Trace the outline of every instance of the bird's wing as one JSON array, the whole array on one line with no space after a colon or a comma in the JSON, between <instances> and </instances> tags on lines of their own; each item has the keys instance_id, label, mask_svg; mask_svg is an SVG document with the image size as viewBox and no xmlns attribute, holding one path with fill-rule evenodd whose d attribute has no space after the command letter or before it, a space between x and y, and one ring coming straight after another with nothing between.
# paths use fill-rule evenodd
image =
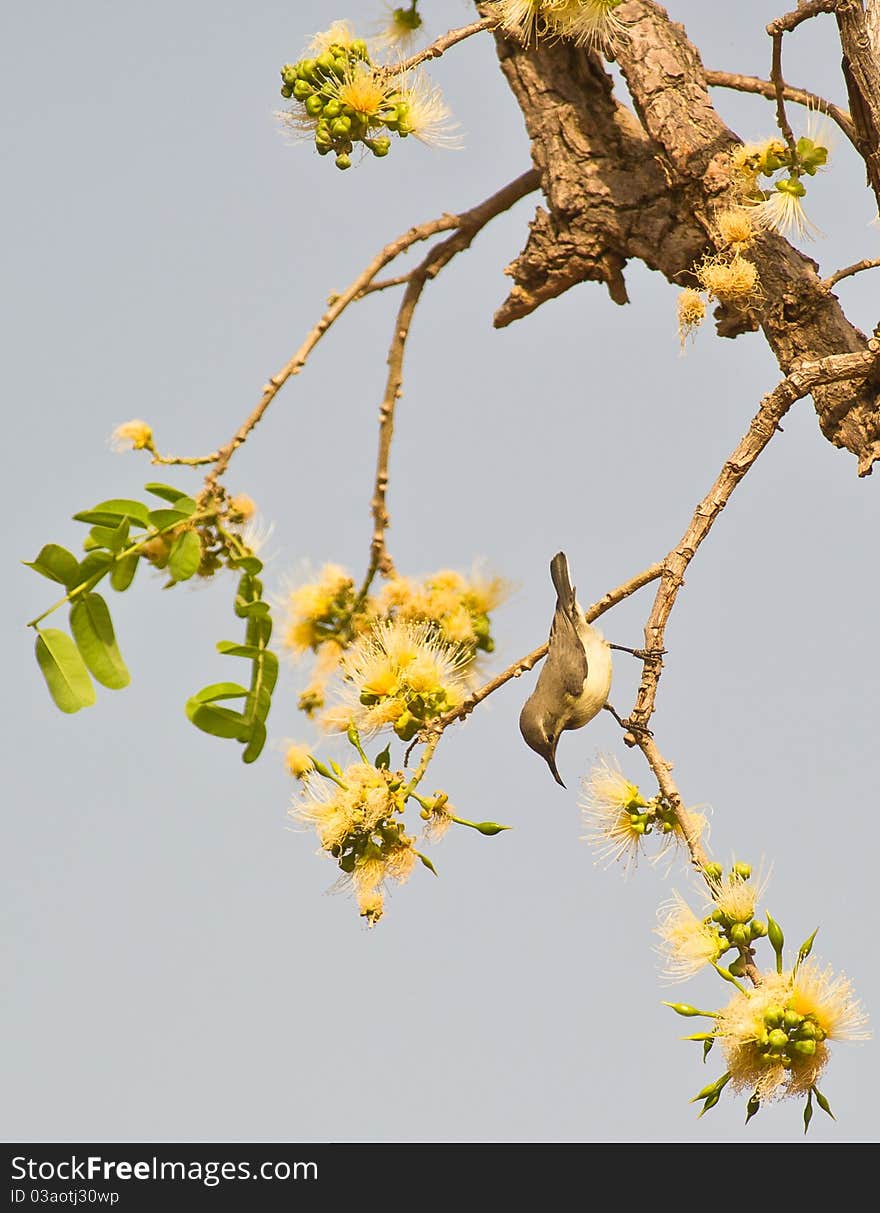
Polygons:
<instances>
[{"instance_id":1,"label":"bird's wing","mask_svg":"<svg viewBox=\"0 0 880 1213\"><path fill-rule=\"evenodd\" d=\"M550 632L549 649L545 664L552 669L555 677L568 695L575 697L581 696L588 673L588 662L584 647L572 618L559 603L554 614Z\"/></svg>"}]
</instances>

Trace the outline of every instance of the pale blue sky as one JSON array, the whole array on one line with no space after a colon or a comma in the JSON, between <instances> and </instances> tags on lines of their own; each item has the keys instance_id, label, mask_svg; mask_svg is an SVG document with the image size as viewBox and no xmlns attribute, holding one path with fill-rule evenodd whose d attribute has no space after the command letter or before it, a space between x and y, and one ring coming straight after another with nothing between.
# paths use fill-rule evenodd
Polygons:
<instances>
[{"instance_id":1,"label":"pale blue sky","mask_svg":"<svg viewBox=\"0 0 880 1213\"><path fill-rule=\"evenodd\" d=\"M782 1103L743 1129L744 1101L726 1100L699 1122L687 1099L721 1068L678 1039L687 1029L659 1000L726 1001L717 978L661 987L651 933L658 904L689 878L643 865L631 879L594 867L576 810L577 783L599 751L618 755L630 777L651 787L640 756L625 752L610 716L562 739L558 756L566 793L521 741L515 721L532 680L511 684L444 739L430 776L468 818L497 818L516 827L496 839L453 833L434 852L440 880L420 870L392 899L378 929L365 931L349 898L324 896L336 873L309 835L286 828L291 785L275 748L247 769L236 746L197 733L182 714L189 693L232 672L213 644L238 635L232 580L166 593L148 576L112 605L133 686L68 719L49 703L23 623L50 602L52 586L19 565L48 540L75 546L81 533L69 515L107 496L133 496L156 473L142 457L110 454L106 436L127 417L147 417L164 448L199 453L226 440L317 318L328 294L346 285L381 245L415 221L476 203L530 165L524 128L486 37L465 43L431 69L465 130L465 150L433 153L410 141L346 174L278 134L278 69L336 16L367 25L377 1L152 4L8 5L2 19L6 378L7 593L1 605L13 696L6 725L6 1137L13 1140L672 1141L801 1140L800 1107ZM552 607L547 560L565 547L583 600L590 601L670 549L778 372L759 334L723 342L708 325L679 357L673 288L635 264L626 271L631 306L617 309L598 285L584 285L501 333L490 322L510 283L501 272L523 246L534 199L496 221L426 292L412 331L391 465L389 542L401 571L418 574L483 558L520 588L495 618L496 670L545 639ZM671 623L654 732L690 804L711 804L716 854L774 865L767 903L795 944L821 923L815 952L849 976L877 1012L875 858L867 823L877 784L878 691L870 656L876 634L878 485L820 437L810 401L802 401L736 495L692 566ZM367 557L376 418L395 301L388 294L364 301L339 324L233 462L227 484L256 498L274 527L266 582L277 592L302 561L338 560L359 574ZM809 248L825 273L879 249L863 172L841 137L830 170L810 186L809 214L828 235ZM711 67L766 75L773 4L750 0L722 23L710 4L673 2ZM839 1120L814 1119L813 1141L877 1140L877 1046L838 1045L823 1085ZM845 104L830 19L819 19L786 42L787 78ZM772 107L760 99L718 95L723 113L745 139L772 133ZM270 720L272 739L306 735L294 705L303 670L285 671ZM603 621L611 640L638 645L650 598L647 590ZM850 316L867 331L876 321L876 281L864 274L838 288ZM432 32L469 19L469 5L425 0ZM619 654L612 698L621 711L630 708L638 670ZM162 475L192 489L197 476Z\"/></svg>"}]
</instances>

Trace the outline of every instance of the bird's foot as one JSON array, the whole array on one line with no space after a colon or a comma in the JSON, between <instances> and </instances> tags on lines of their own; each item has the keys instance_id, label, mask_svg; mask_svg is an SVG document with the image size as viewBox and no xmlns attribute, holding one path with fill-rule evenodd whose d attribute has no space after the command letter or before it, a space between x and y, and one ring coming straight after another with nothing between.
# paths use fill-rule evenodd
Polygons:
<instances>
[{"instance_id":1,"label":"bird's foot","mask_svg":"<svg viewBox=\"0 0 880 1213\"><path fill-rule=\"evenodd\" d=\"M668 651L664 648L644 649L637 649L612 643L608 645L612 649L627 652L639 659L645 661L659 659Z\"/></svg>"},{"instance_id":2,"label":"bird's foot","mask_svg":"<svg viewBox=\"0 0 880 1213\"><path fill-rule=\"evenodd\" d=\"M621 717L610 703L605 703L604 708L609 711L622 729L634 735L638 734L648 737L653 737L652 731L645 726L639 725Z\"/></svg>"}]
</instances>

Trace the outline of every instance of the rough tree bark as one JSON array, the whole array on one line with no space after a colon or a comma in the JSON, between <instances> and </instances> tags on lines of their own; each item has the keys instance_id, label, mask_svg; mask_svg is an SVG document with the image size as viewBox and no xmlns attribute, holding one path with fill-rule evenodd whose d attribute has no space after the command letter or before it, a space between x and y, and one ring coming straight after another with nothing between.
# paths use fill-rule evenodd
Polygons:
<instances>
[{"instance_id":1,"label":"rough tree bark","mask_svg":"<svg viewBox=\"0 0 880 1213\"><path fill-rule=\"evenodd\" d=\"M522 111L548 209L538 208L525 249L507 270L515 285L494 319L498 327L509 324L583 280L603 281L615 303L628 302L622 270L635 257L677 286L693 285L693 263L713 249L713 215L732 200L728 153L741 139L727 127L711 103L699 54L683 30L654 0L629 0L616 11L629 28L616 47L616 58L630 92L633 110L614 97L613 84L598 56L564 41L525 48L496 32L496 43L502 70ZM761 236L748 253L759 271L763 299L759 305L745 312L721 306L715 312L718 334L729 337L760 327L786 376L803 361L866 350L867 337L847 320L836 297L821 285L816 263L774 233ZM828 440L858 457L858 475L868 475L880 454L880 410L877 381L863 378L815 388L813 397L821 429ZM880 130L880 86L861 4L842 0L838 17L851 79L856 80L868 118L855 118L861 138L875 138L863 132Z\"/></svg>"}]
</instances>

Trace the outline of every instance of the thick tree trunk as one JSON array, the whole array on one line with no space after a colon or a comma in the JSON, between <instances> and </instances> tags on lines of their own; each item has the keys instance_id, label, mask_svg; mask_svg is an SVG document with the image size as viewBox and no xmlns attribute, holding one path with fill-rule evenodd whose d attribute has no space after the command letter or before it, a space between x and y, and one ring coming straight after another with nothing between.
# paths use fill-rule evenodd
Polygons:
<instances>
[{"instance_id":1,"label":"thick tree trunk","mask_svg":"<svg viewBox=\"0 0 880 1213\"><path fill-rule=\"evenodd\" d=\"M627 302L623 273L627 260L635 257L679 287L693 282L693 263L712 248L712 218L730 198L729 150L741 141L725 124L711 104L699 55L681 25L671 22L665 10L651 0L629 0L615 12L629 27L617 45L616 57L631 94L635 114L613 96L612 82L597 56L564 41L525 48L499 34L496 38L500 64L524 116L548 209L538 209L524 250L507 270L515 284L496 316L496 325L506 325L583 280L603 281L615 303ZM866 349L866 338L845 316L835 296L821 286L815 263L776 234L761 236L747 253L759 270L763 300L747 313L722 307L715 311L719 334L731 337L760 326L785 375L802 361ZM857 455L859 475L867 475L880 455L880 411L877 382L861 380L816 387L813 396L822 432L833 443Z\"/></svg>"}]
</instances>

